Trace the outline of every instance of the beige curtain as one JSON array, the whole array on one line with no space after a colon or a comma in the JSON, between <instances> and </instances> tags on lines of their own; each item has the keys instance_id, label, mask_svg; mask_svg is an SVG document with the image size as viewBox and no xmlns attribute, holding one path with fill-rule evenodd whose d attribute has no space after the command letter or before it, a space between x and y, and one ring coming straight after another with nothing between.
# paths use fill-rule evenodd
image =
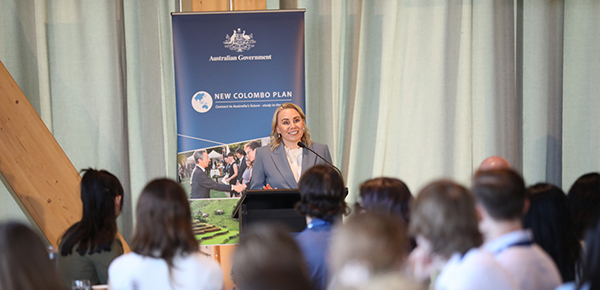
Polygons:
<instances>
[{"instance_id":1,"label":"beige curtain","mask_svg":"<svg viewBox=\"0 0 600 290\"><path fill-rule=\"evenodd\" d=\"M473 171L484 158L491 155L500 155L508 159L524 176L528 184L550 182L568 189L574 180L583 173L600 170L596 105L600 100L598 81L600 43L599 22L593 15L600 15L599 1L511 0L444 1L429 0L380 1L297 1L298 8L306 8L307 98L308 122L315 139L332 145L336 163L344 170L351 195L347 201L356 202L358 185L367 179L379 176L393 176L404 180L414 193L434 178L452 178L468 186Z\"/></svg>"}]
</instances>

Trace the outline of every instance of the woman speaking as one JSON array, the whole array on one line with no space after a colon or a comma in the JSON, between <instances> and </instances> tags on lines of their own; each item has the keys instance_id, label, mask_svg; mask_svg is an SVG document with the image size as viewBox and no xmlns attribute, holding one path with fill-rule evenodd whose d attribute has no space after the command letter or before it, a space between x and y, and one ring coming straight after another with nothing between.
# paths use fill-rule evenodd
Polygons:
<instances>
[{"instance_id":1,"label":"woman speaking","mask_svg":"<svg viewBox=\"0 0 600 290\"><path fill-rule=\"evenodd\" d=\"M271 140L269 146L257 148L251 179L250 189L267 189L276 188L281 189L298 188L297 183L301 175L307 170L313 166L319 164L328 164L306 148L301 148L298 144L300 141L305 146L313 150L330 162L331 162L331 156L327 145L316 143L311 141L309 131L305 124L306 117L301 108L294 104L290 103L284 103L276 109L273 117L272 124Z\"/></svg>"}]
</instances>

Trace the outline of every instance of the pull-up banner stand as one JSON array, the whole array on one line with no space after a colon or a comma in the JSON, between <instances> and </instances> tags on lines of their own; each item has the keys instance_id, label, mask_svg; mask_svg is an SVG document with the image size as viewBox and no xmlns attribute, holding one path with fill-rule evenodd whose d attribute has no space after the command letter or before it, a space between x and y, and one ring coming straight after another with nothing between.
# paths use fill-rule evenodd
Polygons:
<instances>
[{"instance_id":1,"label":"pull-up banner stand","mask_svg":"<svg viewBox=\"0 0 600 290\"><path fill-rule=\"evenodd\" d=\"M222 161L226 154L242 147L248 142L258 140L264 147L268 142L273 114L278 106L287 102L294 103L304 109L305 99L304 34L304 10L263 10L259 11L180 13L172 13L176 91L179 176L182 187L189 192L191 175L194 169L193 152L200 149L206 150L211 161L206 172L217 182L222 182L230 165ZM192 200L190 204L196 237L201 245L232 244L239 240L239 225L237 219L232 217L232 212L239 199L232 193L211 190L209 199ZM238 161L238 174L242 175L241 166L244 159Z\"/></svg>"},{"instance_id":2,"label":"pull-up banner stand","mask_svg":"<svg viewBox=\"0 0 600 290\"><path fill-rule=\"evenodd\" d=\"M258 11L199 13L172 13L177 109L178 141L178 153L187 152L262 138L270 136L272 118L275 108L284 102L292 102L304 109L305 92L304 63L304 10L264 10Z\"/></svg>"}]
</instances>

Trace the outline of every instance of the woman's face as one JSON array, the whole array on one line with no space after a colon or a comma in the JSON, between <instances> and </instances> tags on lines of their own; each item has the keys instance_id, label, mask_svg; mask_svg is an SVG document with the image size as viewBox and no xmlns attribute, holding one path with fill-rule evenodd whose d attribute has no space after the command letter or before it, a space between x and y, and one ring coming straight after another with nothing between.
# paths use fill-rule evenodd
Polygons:
<instances>
[{"instance_id":1,"label":"woman's face","mask_svg":"<svg viewBox=\"0 0 600 290\"><path fill-rule=\"evenodd\" d=\"M284 144L288 147L294 148L298 147L297 144L302 139L304 132L305 125L304 121L296 109L288 108L279 112L277 118L277 124L276 129L277 133L281 134L281 138Z\"/></svg>"}]
</instances>

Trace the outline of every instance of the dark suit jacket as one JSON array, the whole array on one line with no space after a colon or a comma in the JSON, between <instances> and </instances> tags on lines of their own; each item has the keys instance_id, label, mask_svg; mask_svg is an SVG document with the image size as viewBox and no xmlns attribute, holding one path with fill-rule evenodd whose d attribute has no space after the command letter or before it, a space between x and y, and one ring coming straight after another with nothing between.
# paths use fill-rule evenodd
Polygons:
<instances>
[{"instance_id":1,"label":"dark suit jacket","mask_svg":"<svg viewBox=\"0 0 600 290\"><path fill-rule=\"evenodd\" d=\"M232 190L231 186L224 184L220 184L211 179L206 172L204 172L197 164L192 173L190 181L191 189L190 199L205 198L210 198L210 189L227 192Z\"/></svg>"},{"instance_id":2,"label":"dark suit jacket","mask_svg":"<svg viewBox=\"0 0 600 290\"><path fill-rule=\"evenodd\" d=\"M243 182L243 178L242 176L247 167L246 160L246 156L244 156L240 161L238 165L238 175L236 178L239 182L241 185Z\"/></svg>"},{"instance_id":3,"label":"dark suit jacket","mask_svg":"<svg viewBox=\"0 0 600 290\"><path fill-rule=\"evenodd\" d=\"M299 188L295 180L285 152L284 146L280 144L272 153L269 146L257 148L253 168L250 189L262 189L264 185L268 184L273 188L282 189ZM302 166L302 174L307 170L317 164L328 164L309 150L303 149ZM317 143L313 143L310 148L317 152L331 163L331 157L327 145Z\"/></svg>"}]
</instances>

